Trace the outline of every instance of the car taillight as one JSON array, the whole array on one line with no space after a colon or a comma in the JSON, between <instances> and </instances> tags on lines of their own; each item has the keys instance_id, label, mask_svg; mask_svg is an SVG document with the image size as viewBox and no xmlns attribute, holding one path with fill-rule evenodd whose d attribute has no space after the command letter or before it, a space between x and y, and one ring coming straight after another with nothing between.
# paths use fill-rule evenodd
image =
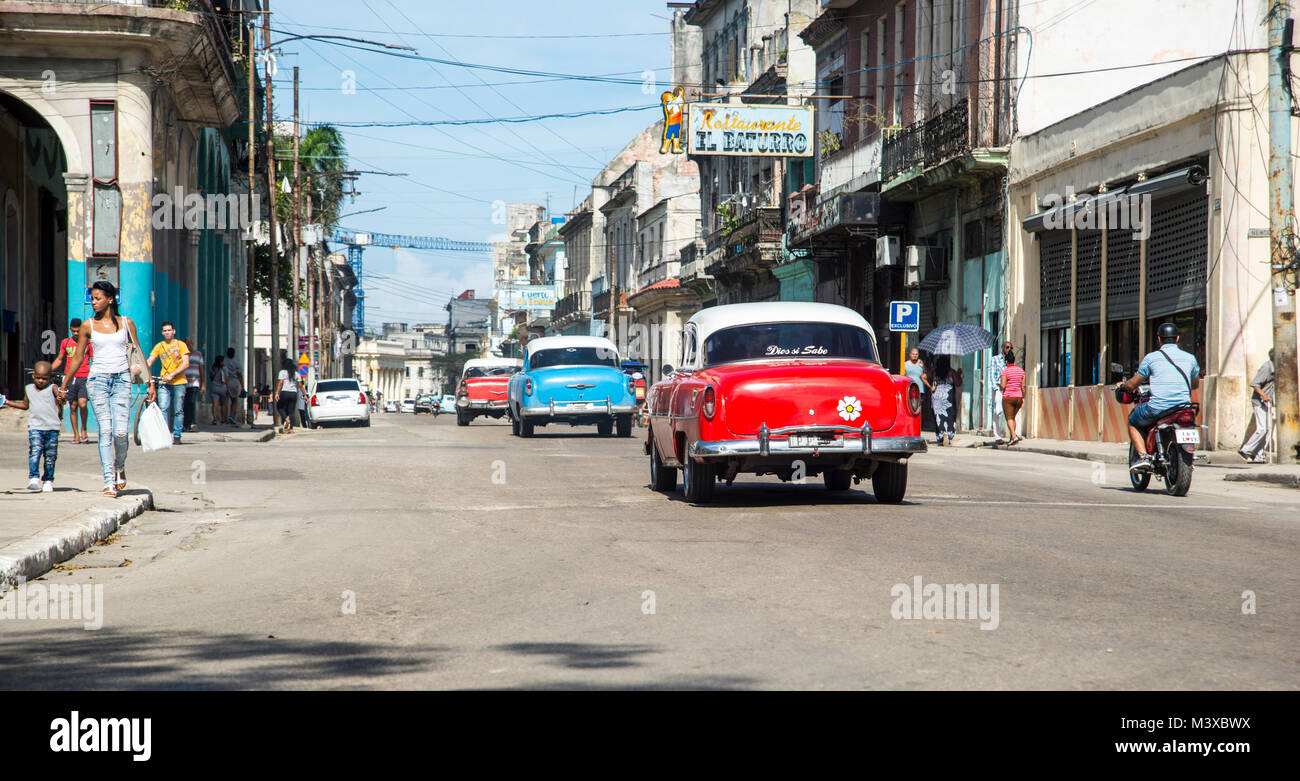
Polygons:
<instances>
[{"instance_id":1,"label":"car taillight","mask_svg":"<svg viewBox=\"0 0 1300 781\"><path fill-rule=\"evenodd\" d=\"M909 386L907 397L908 406L912 415L916 416L921 413L921 394L918 385L913 381Z\"/></svg>"},{"instance_id":2,"label":"car taillight","mask_svg":"<svg viewBox=\"0 0 1300 781\"><path fill-rule=\"evenodd\" d=\"M704 392L702 406L702 410L704 417L708 420L712 420L716 410L716 395L713 386L707 386Z\"/></svg>"},{"instance_id":3,"label":"car taillight","mask_svg":"<svg viewBox=\"0 0 1300 781\"><path fill-rule=\"evenodd\" d=\"M635 378L629 375L628 378L628 390L629 394L635 394L636 388L636 383Z\"/></svg>"},{"instance_id":4,"label":"car taillight","mask_svg":"<svg viewBox=\"0 0 1300 781\"><path fill-rule=\"evenodd\" d=\"M310 406L314 407L318 406L317 396L313 394L310 400Z\"/></svg>"},{"instance_id":5,"label":"car taillight","mask_svg":"<svg viewBox=\"0 0 1300 781\"><path fill-rule=\"evenodd\" d=\"M527 378L525 382L525 395L531 396L533 392L533 383L531 378Z\"/></svg>"},{"instance_id":6,"label":"car taillight","mask_svg":"<svg viewBox=\"0 0 1300 781\"><path fill-rule=\"evenodd\" d=\"M362 404L366 404L367 403L366 399L365 394L359 394L359 399L358 403Z\"/></svg>"}]
</instances>

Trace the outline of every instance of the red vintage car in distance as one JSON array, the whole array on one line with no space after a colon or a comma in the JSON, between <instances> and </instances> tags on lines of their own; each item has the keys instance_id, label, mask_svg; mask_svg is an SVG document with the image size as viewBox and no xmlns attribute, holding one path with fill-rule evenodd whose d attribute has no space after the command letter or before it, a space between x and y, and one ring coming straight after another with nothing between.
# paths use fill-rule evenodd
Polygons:
<instances>
[{"instance_id":1,"label":"red vintage car in distance","mask_svg":"<svg viewBox=\"0 0 1300 781\"><path fill-rule=\"evenodd\" d=\"M776 302L717 306L699 311L684 326L680 367L664 366L665 379L651 387L648 400L650 428L645 447L651 462L651 479L654 490L674 491L678 468L683 469L685 498L696 503L710 502L717 480L731 484L739 474L773 474L786 481L821 474L827 490L846 491L852 482L869 477L878 503L900 503L906 491L908 457L928 449L920 431L921 393L911 379L891 374L880 364L873 329L861 315L845 307L818 303Z\"/></svg>"},{"instance_id":2,"label":"red vintage car in distance","mask_svg":"<svg viewBox=\"0 0 1300 781\"><path fill-rule=\"evenodd\" d=\"M500 358L478 358L465 362L456 395L457 425L466 426L477 416L501 417L507 413L507 387L510 376L521 368L520 359Z\"/></svg>"}]
</instances>

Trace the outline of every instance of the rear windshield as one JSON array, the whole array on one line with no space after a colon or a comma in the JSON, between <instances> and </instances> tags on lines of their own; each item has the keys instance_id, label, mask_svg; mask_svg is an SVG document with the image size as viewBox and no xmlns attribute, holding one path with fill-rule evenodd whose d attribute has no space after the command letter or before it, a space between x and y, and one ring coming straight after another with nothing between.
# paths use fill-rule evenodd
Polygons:
<instances>
[{"instance_id":1,"label":"rear windshield","mask_svg":"<svg viewBox=\"0 0 1300 781\"><path fill-rule=\"evenodd\" d=\"M593 347L566 347L541 350L531 356L529 364L531 369L543 368L553 366L586 365L618 367L616 352L607 348Z\"/></svg>"},{"instance_id":2,"label":"rear windshield","mask_svg":"<svg viewBox=\"0 0 1300 781\"><path fill-rule=\"evenodd\" d=\"M875 346L868 332L860 327L846 324L815 322L791 322L737 326L720 330L710 335L705 344L705 366L754 359L846 358L878 362Z\"/></svg>"},{"instance_id":3,"label":"rear windshield","mask_svg":"<svg viewBox=\"0 0 1300 781\"><path fill-rule=\"evenodd\" d=\"M354 380L323 380L318 383L316 387L316 392L319 393L335 391L347 391L360 392L359 384Z\"/></svg>"},{"instance_id":4,"label":"rear windshield","mask_svg":"<svg viewBox=\"0 0 1300 781\"><path fill-rule=\"evenodd\" d=\"M493 376L507 376L512 374L516 371L515 367L509 366L501 366L497 367L475 367L468 369L465 373L465 378L477 378Z\"/></svg>"}]
</instances>

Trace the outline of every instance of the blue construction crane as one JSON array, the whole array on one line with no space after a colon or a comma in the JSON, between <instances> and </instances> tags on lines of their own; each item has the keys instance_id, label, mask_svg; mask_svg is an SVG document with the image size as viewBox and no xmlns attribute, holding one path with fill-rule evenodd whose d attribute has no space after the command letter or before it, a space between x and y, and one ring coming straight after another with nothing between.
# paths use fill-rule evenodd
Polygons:
<instances>
[{"instance_id":1,"label":"blue construction crane","mask_svg":"<svg viewBox=\"0 0 1300 781\"><path fill-rule=\"evenodd\" d=\"M440 237L416 236L362 232L338 229L330 236L330 240L346 245L348 262L357 280L355 291L356 303L353 319L353 329L359 334L364 332L365 314L365 294L362 286L363 263L362 256L364 248L368 246L462 252L492 252L492 243L459 241Z\"/></svg>"}]
</instances>

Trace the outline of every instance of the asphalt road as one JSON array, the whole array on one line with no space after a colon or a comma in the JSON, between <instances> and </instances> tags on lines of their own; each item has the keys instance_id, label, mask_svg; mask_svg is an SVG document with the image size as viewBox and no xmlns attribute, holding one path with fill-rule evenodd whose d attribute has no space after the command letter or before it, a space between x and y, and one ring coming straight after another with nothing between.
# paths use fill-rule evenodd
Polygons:
<instances>
[{"instance_id":1,"label":"asphalt road","mask_svg":"<svg viewBox=\"0 0 1300 781\"><path fill-rule=\"evenodd\" d=\"M120 538L70 562L79 568L47 574L45 583L103 584L103 628L89 632L73 621L0 621L0 688L310 688L1295 689L1299 684L1300 513L1292 490L1219 481L1211 470L1199 471L1187 498L1134 493L1120 468L1049 456L959 448L937 449L913 459L906 503L877 506L867 482L844 495L828 494L818 478L803 486L751 478L718 490L716 504L700 507L650 490L640 439L597 438L591 429L544 429L532 440L512 438L504 422L484 421L459 429L453 417L378 415L372 427L306 431L265 444L186 445L156 454L130 453L129 474L154 489L159 510L142 517ZM926 584L985 584L986 618L896 618L917 578ZM61 448L60 470L96 473L94 448ZM1254 592L1254 613L1243 613L1243 592Z\"/></svg>"}]
</instances>

